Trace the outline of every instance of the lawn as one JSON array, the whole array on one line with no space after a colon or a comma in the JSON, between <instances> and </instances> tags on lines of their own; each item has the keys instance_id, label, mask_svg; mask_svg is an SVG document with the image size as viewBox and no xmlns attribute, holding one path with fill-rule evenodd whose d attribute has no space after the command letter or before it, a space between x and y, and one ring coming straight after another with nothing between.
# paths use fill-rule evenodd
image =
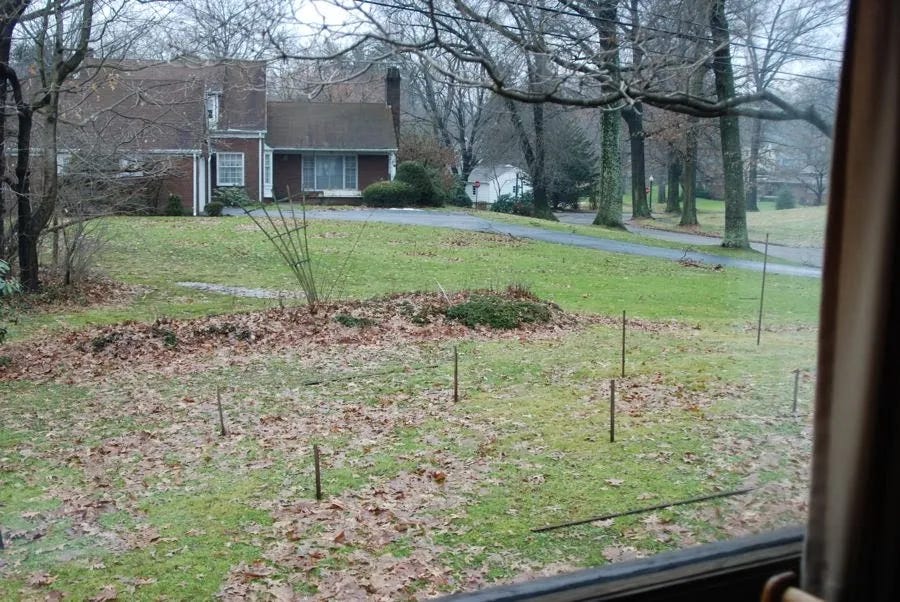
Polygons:
<instances>
[{"instance_id":1,"label":"lawn","mask_svg":"<svg viewBox=\"0 0 900 602\"><path fill-rule=\"evenodd\" d=\"M774 201L764 201L759 203L760 212L747 212L748 233L752 242L764 242L767 233L771 244L800 247L820 247L824 246L825 224L828 207L802 207L784 210L775 210ZM677 231L686 231L716 236L721 236L724 230L725 207L722 201L706 199L698 199L697 204L699 227L686 228L678 226L680 216L664 213L664 206L654 203L654 216L652 220L641 220L640 224L647 227L667 229ZM630 211L630 203L625 210Z\"/></svg>"},{"instance_id":2,"label":"lawn","mask_svg":"<svg viewBox=\"0 0 900 602\"><path fill-rule=\"evenodd\" d=\"M117 218L109 221L111 239L101 264L106 274L130 287L111 305L50 305L19 316L8 352L16 364L28 348L36 365L25 372L0 372L0 407L7 419L0 427L0 523L8 548L0 554L0 599L40 599L59 591L74 599L187 599L313 596L323 599L411 599L616 561L797 522L804 516L819 282L808 278L769 277L762 345L755 345L760 274L728 269L721 271L482 234L390 225L317 222L310 227L310 245L323 283L350 304L311 317L291 300L237 298L178 286L183 281L291 291L290 274L249 221L242 219ZM436 302L463 289L503 289L511 282L559 305L553 324L503 333L426 320L399 300L356 302L376 296L419 289ZM738 488L757 487L751 494L539 534L534 527ZM311 445L322 448L324 501L315 502ZM617 378L617 442L608 442L609 382ZM340 312L373 317L373 327L342 326L333 319ZM620 377L621 310L628 312L626 377ZM799 418L789 416L794 369L801 369ZM453 347L459 352L461 399L452 402ZM217 392L222 401L225 436L219 435Z\"/></svg>"},{"instance_id":3,"label":"lawn","mask_svg":"<svg viewBox=\"0 0 900 602\"><path fill-rule=\"evenodd\" d=\"M763 253L750 249L736 249L724 248L719 244L686 244L664 240L629 232L623 229L602 226L570 224L508 214L473 210L472 214L483 219L510 224L540 228L550 230L650 246L702 253L712 255L763 262ZM654 222L640 221L641 226L678 230L674 227L669 228L667 224L658 224ZM782 264L796 264L789 261L769 257L769 261Z\"/></svg>"}]
</instances>

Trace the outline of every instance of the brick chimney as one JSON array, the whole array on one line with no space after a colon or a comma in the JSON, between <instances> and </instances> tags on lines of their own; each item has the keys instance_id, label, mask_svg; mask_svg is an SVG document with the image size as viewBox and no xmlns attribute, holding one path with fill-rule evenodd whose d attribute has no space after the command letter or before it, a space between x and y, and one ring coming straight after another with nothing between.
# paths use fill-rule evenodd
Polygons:
<instances>
[{"instance_id":1,"label":"brick chimney","mask_svg":"<svg viewBox=\"0 0 900 602\"><path fill-rule=\"evenodd\" d=\"M390 108L392 115L395 134L399 145L400 129L400 89L401 79L400 72L398 67L388 67L385 79L385 95L386 103Z\"/></svg>"}]
</instances>

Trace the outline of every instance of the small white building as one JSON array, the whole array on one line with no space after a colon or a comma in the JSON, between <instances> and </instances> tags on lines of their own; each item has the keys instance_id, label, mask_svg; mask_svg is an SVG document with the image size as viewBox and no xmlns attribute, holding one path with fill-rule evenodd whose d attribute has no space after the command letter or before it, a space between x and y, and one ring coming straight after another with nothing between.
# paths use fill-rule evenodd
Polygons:
<instances>
[{"instance_id":1,"label":"small white building","mask_svg":"<svg viewBox=\"0 0 900 602\"><path fill-rule=\"evenodd\" d=\"M492 204L505 193L514 197L517 185L519 194L531 190L530 184L526 184L528 177L525 171L512 165L494 165L475 168L469 176L466 186L466 193L473 202ZM475 186L476 182L481 184L477 188L477 194Z\"/></svg>"}]
</instances>

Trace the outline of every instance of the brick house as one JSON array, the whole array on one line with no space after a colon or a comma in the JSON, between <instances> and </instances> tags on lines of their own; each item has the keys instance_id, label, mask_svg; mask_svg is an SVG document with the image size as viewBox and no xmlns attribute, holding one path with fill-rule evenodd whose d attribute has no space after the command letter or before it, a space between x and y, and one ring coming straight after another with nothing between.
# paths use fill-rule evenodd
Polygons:
<instances>
[{"instance_id":1,"label":"brick house","mask_svg":"<svg viewBox=\"0 0 900 602\"><path fill-rule=\"evenodd\" d=\"M61 164L66 165L73 156L115 156L120 167L153 163L159 168L158 193L161 200L174 193L180 197L184 208L195 215L201 214L218 188L242 188L253 202L304 196L316 203L358 202L363 188L376 181L393 179L398 144L400 79L397 68L389 68L386 80L386 103L346 103L278 102L267 98L265 61L208 61L182 59L168 63L135 60L87 65L67 92L63 120L67 125L60 142Z\"/></svg>"}]
</instances>

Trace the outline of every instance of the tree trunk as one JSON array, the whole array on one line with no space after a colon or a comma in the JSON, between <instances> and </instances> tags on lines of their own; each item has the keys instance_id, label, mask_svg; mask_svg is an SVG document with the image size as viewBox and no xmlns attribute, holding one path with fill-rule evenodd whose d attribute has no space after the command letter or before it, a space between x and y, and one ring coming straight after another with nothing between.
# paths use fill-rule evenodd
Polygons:
<instances>
[{"instance_id":1,"label":"tree trunk","mask_svg":"<svg viewBox=\"0 0 900 602\"><path fill-rule=\"evenodd\" d=\"M666 213L680 213L680 192L682 169L681 159L673 151L670 155L668 170L668 195L666 199Z\"/></svg>"},{"instance_id":2,"label":"tree trunk","mask_svg":"<svg viewBox=\"0 0 900 602\"><path fill-rule=\"evenodd\" d=\"M30 108L20 105L18 109L18 127L15 195L17 203L17 218L19 275L22 286L27 292L37 292L40 288L38 268L38 238L39 230L35 228L35 224L32 213L29 168L31 145L32 113Z\"/></svg>"},{"instance_id":3,"label":"tree trunk","mask_svg":"<svg viewBox=\"0 0 900 602\"><path fill-rule=\"evenodd\" d=\"M725 191L725 229L722 246L733 248L750 248L747 229L739 121L737 116L721 116L720 121L720 131ZM715 48L713 66L717 98L720 102L736 96L730 48L729 30L725 12L725 0L714 0L710 14L710 25Z\"/></svg>"},{"instance_id":4,"label":"tree trunk","mask_svg":"<svg viewBox=\"0 0 900 602\"><path fill-rule=\"evenodd\" d=\"M552 220L556 219L551 209L547 195L547 188L545 164L545 142L544 109L543 104L537 103L531 106L534 125L534 153L533 164L530 169L532 182L532 191L535 217Z\"/></svg>"},{"instance_id":5,"label":"tree trunk","mask_svg":"<svg viewBox=\"0 0 900 602\"><path fill-rule=\"evenodd\" d=\"M645 143L641 108L641 102L622 109L622 115L628 125L630 146L631 168L632 218L651 217L651 208L648 203L646 192Z\"/></svg>"},{"instance_id":6,"label":"tree trunk","mask_svg":"<svg viewBox=\"0 0 900 602\"><path fill-rule=\"evenodd\" d=\"M699 118L691 115L688 119L688 125L685 135L684 175L683 179L684 195L683 208L679 225L684 226L694 226L699 225L696 207L696 181L698 146L698 136ZM689 74L688 85L689 93L699 97L702 93L705 70L700 68Z\"/></svg>"},{"instance_id":7,"label":"tree trunk","mask_svg":"<svg viewBox=\"0 0 900 602\"><path fill-rule=\"evenodd\" d=\"M696 208L696 169L698 145L697 142L697 136L694 128L690 128L686 135L686 151L684 159L683 190L683 207L679 224L681 226L694 226L699 224Z\"/></svg>"},{"instance_id":8,"label":"tree trunk","mask_svg":"<svg viewBox=\"0 0 900 602\"><path fill-rule=\"evenodd\" d=\"M600 165L598 211L592 224L619 228L623 228L622 217L622 209L620 135L620 110L605 109L601 117L601 133L602 143ZM609 56L607 60L614 75L618 76L619 52L617 37L617 0L603 0L594 6L596 25L600 39L600 45Z\"/></svg>"},{"instance_id":9,"label":"tree trunk","mask_svg":"<svg viewBox=\"0 0 900 602\"><path fill-rule=\"evenodd\" d=\"M594 225L623 228L622 217L623 202L620 187L620 180L621 160L619 148L620 116L618 110L604 110L601 119L601 131L602 141L598 203L598 212L593 222Z\"/></svg>"},{"instance_id":10,"label":"tree trunk","mask_svg":"<svg viewBox=\"0 0 900 602\"><path fill-rule=\"evenodd\" d=\"M544 143L543 108L538 104L533 107L535 122L535 137L534 144L529 136L519 112L519 105L509 99L504 99L504 103L509 111L510 119L519 139L520 146L526 162L531 180L535 211L536 215L545 219L556 220L547 202L545 175L544 170ZM541 110L535 110L538 106Z\"/></svg>"},{"instance_id":11,"label":"tree trunk","mask_svg":"<svg viewBox=\"0 0 900 602\"><path fill-rule=\"evenodd\" d=\"M763 120L754 118L751 136L750 153L748 161L748 187L746 211L759 211L758 204L758 179L760 148L763 134Z\"/></svg>"}]
</instances>

